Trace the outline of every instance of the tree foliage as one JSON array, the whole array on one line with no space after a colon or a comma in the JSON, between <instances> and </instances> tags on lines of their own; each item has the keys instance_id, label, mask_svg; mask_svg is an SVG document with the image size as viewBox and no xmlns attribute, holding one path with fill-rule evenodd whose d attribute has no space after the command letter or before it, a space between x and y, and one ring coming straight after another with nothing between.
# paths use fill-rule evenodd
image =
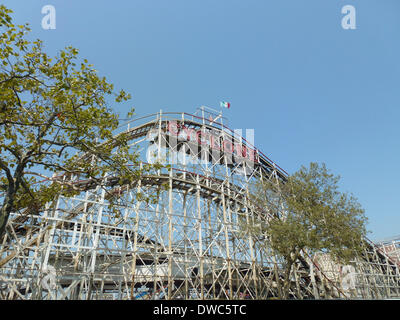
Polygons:
<instances>
[{"instance_id":1,"label":"tree foliage","mask_svg":"<svg viewBox=\"0 0 400 320\"><path fill-rule=\"evenodd\" d=\"M145 170L149 170L150 166L139 168L138 154L129 147L127 134L112 135L119 124L118 116L109 105L109 100L119 103L130 99L130 95L123 90L115 92L112 84L108 83L104 77L100 77L88 60L79 58L77 49L70 47L60 50L56 57L50 57L44 52L42 40L28 41L26 36L30 30L28 25L14 25L10 14L13 12L1 4L0 9L0 185L2 203L0 217L0 236L1 238L10 212L24 208L39 209L47 202L52 200L60 193L72 195L81 192L79 188L68 182L71 175L78 175L82 179L92 179L101 185L106 174L117 173L121 180L128 183L138 178ZM63 176L47 180L52 183L40 183L45 177L49 178L57 172L64 172Z\"/></svg>"},{"instance_id":2,"label":"tree foliage","mask_svg":"<svg viewBox=\"0 0 400 320\"><path fill-rule=\"evenodd\" d=\"M288 178L286 182L278 185L270 181L260 183L253 194L254 203L274 217L257 228L253 228L253 232L258 234L262 233L266 235L269 241L268 245L285 261L284 284L284 295L288 296L290 276L292 266L305 251L310 255L319 252L329 253L332 258L343 263L348 263L362 248L362 243L366 233L366 219L363 209L354 196L339 191L338 183L340 178L330 173L324 164L311 163L308 168L303 166Z\"/></svg>"}]
</instances>

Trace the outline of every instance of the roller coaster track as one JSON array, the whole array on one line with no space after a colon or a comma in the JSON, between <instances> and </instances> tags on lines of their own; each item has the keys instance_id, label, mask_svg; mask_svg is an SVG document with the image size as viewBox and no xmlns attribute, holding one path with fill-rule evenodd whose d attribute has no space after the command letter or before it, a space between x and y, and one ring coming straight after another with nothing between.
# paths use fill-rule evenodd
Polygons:
<instances>
[{"instance_id":1,"label":"roller coaster track","mask_svg":"<svg viewBox=\"0 0 400 320\"><path fill-rule=\"evenodd\" d=\"M226 205L234 209L238 212L251 212L271 218L265 211L250 204L245 191L240 186L229 183L225 180L215 177L206 176L196 173L171 167L169 174L163 173L143 175L140 179L140 185L158 188L168 183L175 190L179 190L193 194L199 191L201 197L220 205L223 198ZM164 135L168 136L167 130L169 120L157 118L121 132L117 135L126 135L132 141L145 137L152 131L161 130ZM257 149L242 138L248 146L252 147L257 153L257 160L255 164L265 178L269 179L274 175L282 183L286 183L287 173ZM177 113L164 113L163 115L174 115L173 120L184 122L185 126L198 130L204 128L224 133L231 139L238 139L233 134L232 130L218 123L210 124L199 122L200 117L182 112L182 119L176 117ZM20 252L44 241L43 233L51 227L49 226L40 232L39 226L31 226L30 232L37 235L32 237L20 247L10 252L0 261L0 268L4 266ZM398 270L397 264L392 261L372 243L366 238L364 244L369 252L375 252L380 262L386 269ZM127 185L120 181L119 176L109 176L103 181L104 186L112 187L107 196L127 190ZM95 190L100 185L98 180L85 179L73 181L73 185L83 191ZM325 285L328 290L334 288L345 297L347 296L321 271L315 275L316 283ZM23 225L29 218L32 208L26 208L21 214L12 219L9 223L15 225ZM69 210L65 220L71 219L82 213L85 207L81 204ZM301 256L298 268L308 275L310 271L310 264ZM143 235L138 235L140 243L157 244L155 241ZM15 229L15 237L22 237L28 232L27 228ZM60 173L48 181L53 182L60 181L65 178L66 174ZM64 220L54 224L55 229L62 227L66 229ZM363 258L367 261L372 261L377 257L371 257L366 254ZM115 236L122 236L122 233L115 228L113 232ZM116 140L110 140L103 143L116 145ZM135 188L139 182L135 181L128 188ZM7 243L2 247L2 252L7 251ZM310 280L307 275L303 280L309 284ZM104 227L100 227L98 232L105 233ZM88 155L83 155L81 159L89 160ZM315 269L320 268L311 260Z\"/></svg>"}]
</instances>

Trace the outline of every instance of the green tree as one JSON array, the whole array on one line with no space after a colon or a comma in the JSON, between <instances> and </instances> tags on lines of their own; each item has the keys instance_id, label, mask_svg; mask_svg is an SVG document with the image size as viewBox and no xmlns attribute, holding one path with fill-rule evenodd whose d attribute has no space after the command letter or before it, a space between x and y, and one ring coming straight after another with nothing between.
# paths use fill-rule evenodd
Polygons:
<instances>
[{"instance_id":1,"label":"green tree","mask_svg":"<svg viewBox=\"0 0 400 320\"><path fill-rule=\"evenodd\" d=\"M13 12L1 4L0 9L0 193L1 206L0 211L0 239L2 238L10 213L25 208L38 212L44 204L55 199L58 194L75 194L81 192L80 188L67 181L70 174L78 175L82 179L93 179L97 184L106 186L104 177L108 174L117 173L121 182L128 183L134 181L146 170L150 170L152 166L138 167L139 157L128 145L129 137L124 133L112 135L119 124L118 116L109 106L109 99L119 103L130 99L130 95L123 91L115 92L112 84L108 83L104 77L100 77L90 63L78 58L78 50L68 46L52 59L43 50L42 40L28 41L27 34L30 30L28 25L14 25L10 15ZM45 177L50 177L57 172L64 172L63 179L49 179L49 183L39 183Z\"/></svg>"},{"instance_id":2,"label":"green tree","mask_svg":"<svg viewBox=\"0 0 400 320\"><path fill-rule=\"evenodd\" d=\"M274 252L283 258L284 263L282 293L282 298L288 299L289 293L291 272L295 263L305 251L311 256L318 252L328 253L334 259L343 263L348 263L356 254L361 252L363 240L366 234L366 219L363 208L352 195L339 191L338 183L340 178L330 173L324 164L311 163L308 168L303 166L296 172L288 177L287 181L278 185L270 181L261 183L257 186L253 195L253 200L256 206L268 212L273 218L268 221L249 228L255 233L267 235L268 243Z\"/></svg>"}]
</instances>

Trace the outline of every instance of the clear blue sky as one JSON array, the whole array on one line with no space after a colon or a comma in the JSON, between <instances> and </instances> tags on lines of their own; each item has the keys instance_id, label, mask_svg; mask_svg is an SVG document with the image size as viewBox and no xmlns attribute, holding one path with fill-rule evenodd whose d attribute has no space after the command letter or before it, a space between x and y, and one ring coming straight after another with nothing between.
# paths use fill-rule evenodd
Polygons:
<instances>
[{"instance_id":1,"label":"clear blue sky","mask_svg":"<svg viewBox=\"0 0 400 320\"><path fill-rule=\"evenodd\" d=\"M15 23L31 23L33 37L44 39L47 52L54 54L61 48L71 44L118 88L123 88L133 95L132 104L141 115L160 110L193 112L199 105L218 106L220 100L231 101L231 109L225 113L233 129L255 129L255 145L288 172L292 173L302 165L312 161L323 162L335 173L341 175L341 190L352 192L362 204L369 219L370 238L374 240L400 234L400 136L399 132L400 108L400 0L394 0L303 0L125 0L116 1L94 0L2 0L3 4L14 10ZM344 30L341 26L341 8L348 3L356 8L356 30ZM42 6L52 4L56 9L56 30L45 30L41 28ZM128 108L126 104L117 111L124 115Z\"/></svg>"}]
</instances>

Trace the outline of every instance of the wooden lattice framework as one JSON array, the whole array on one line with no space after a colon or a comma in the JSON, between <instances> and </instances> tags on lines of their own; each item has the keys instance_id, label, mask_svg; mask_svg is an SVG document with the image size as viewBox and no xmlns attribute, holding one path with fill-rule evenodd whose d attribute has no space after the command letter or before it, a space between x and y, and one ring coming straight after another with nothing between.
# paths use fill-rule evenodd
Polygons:
<instances>
[{"instance_id":1,"label":"wooden lattice framework","mask_svg":"<svg viewBox=\"0 0 400 320\"><path fill-rule=\"evenodd\" d=\"M9 220L6 235L0 245L0 298L5 299L264 299L279 297L280 287L278 279L282 277L282 259L272 252L263 236L255 236L242 229L239 220L252 224L274 218L252 205L248 199L250 184L261 179L268 179L278 185L285 182L286 173L248 142L237 132L229 130L224 124L225 118L201 108L195 116L185 113L159 113L127 122L119 131L130 134L132 146L142 153L144 162L159 159L171 163L171 167L147 174L130 186L118 186L118 177L111 175L106 178L105 187L75 176L68 176L71 182L85 189L80 195L68 198L61 196L38 213L32 214L28 209L13 213ZM364 244L365 253L353 261L353 285L344 287L340 267L329 261L323 263L305 253L295 266L292 276L291 297L296 299L341 298L400 298L400 279L399 266L374 245L366 240ZM108 207L107 194L119 192L121 216L116 216ZM137 192L147 194L160 194L157 203L153 204L137 199ZM66 178L61 173L52 179Z\"/></svg>"}]
</instances>

